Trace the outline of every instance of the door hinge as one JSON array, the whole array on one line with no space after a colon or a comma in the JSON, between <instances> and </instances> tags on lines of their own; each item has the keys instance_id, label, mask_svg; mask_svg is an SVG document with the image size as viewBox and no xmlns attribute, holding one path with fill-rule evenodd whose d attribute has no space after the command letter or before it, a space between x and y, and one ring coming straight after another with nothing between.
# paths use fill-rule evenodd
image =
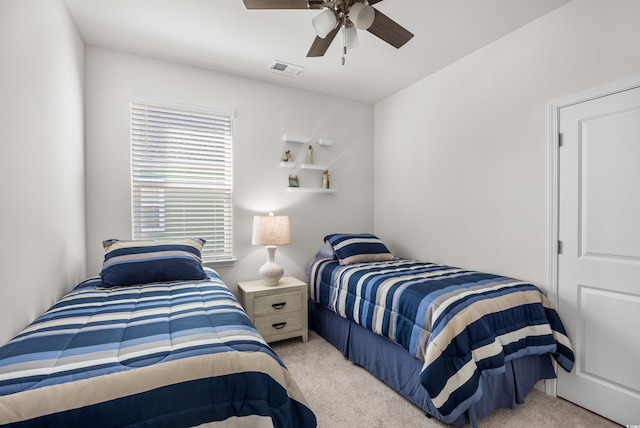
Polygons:
<instances>
[{"instance_id":1,"label":"door hinge","mask_svg":"<svg viewBox=\"0 0 640 428\"><path fill-rule=\"evenodd\" d=\"M563 242L559 240L557 242L557 254L562 254L563 250Z\"/></svg>"},{"instance_id":2,"label":"door hinge","mask_svg":"<svg viewBox=\"0 0 640 428\"><path fill-rule=\"evenodd\" d=\"M558 147L562 147L564 143L563 140L563 133L559 133L558 136Z\"/></svg>"}]
</instances>

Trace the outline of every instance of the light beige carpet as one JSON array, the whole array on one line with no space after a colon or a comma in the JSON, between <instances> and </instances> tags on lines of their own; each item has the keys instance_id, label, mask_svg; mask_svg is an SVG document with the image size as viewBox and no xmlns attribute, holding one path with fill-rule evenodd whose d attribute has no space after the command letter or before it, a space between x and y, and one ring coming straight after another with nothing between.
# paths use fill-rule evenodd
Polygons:
<instances>
[{"instance_id":1,"label":"light beige carpet","mask_svg":"<svg viewBox=\"0 0 640 428\"><path fill-rule=\"evenodd\" d=\"M317 417L319 428L394 427L406 428L417 427L448 427L434 418L428 419L421 410L362 368L346 360L341 353L314 332L310 330L309 341L304 344L300 338L272 343L272 347L285 363L300 387ZM593 428L620 427L614 423L562 399L550 397L534 389L526 399L526 403L514 409L497 409L488 417L480 420L479 427L568 428Z\"/></svg>"}]
</instances>

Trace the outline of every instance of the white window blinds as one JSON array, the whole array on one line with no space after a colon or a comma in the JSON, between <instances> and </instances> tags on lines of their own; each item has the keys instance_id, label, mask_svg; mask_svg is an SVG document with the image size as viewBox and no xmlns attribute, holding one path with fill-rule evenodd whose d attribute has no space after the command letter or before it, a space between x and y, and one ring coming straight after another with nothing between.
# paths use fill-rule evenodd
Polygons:
<instances>
[{"instance_id":1,"label":"white window blinds","mask_svg":"<svg viewBox=\"0 0 640 428\"><path fill-rule=\"evenodd\" d=\"M202 253L205 261L232 259L232 111L211 111L153 104L132 100L131 105L132 190L132 205L133 239L158 240L187 237L197 237L207 239Z\"/></svg>"}]
</instances>

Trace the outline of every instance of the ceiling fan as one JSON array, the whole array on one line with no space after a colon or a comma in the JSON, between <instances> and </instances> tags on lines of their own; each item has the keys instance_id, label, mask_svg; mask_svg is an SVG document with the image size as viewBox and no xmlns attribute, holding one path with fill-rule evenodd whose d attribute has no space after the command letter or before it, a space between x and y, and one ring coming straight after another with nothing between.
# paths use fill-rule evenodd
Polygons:
<instances>
[{"instance_id":1,"label":"ceiling fan","mask_svg":"<svg viewBox=\"0 0 640 428\"><path fill-rule=\"evenodd\" d=\"M366 30L395 47L400 48L411 39L414 35L379 11L371 6L383 0L243 0L246 9L317 9L323 11L313 19L312 23L317 35L306 57L318 57L323 56L340 30L342 29L342 38L343 54L347 54L347 50L358 46L357 29ZM342 64L346 61L343 55Z\"/></svg>"}]
</instances>

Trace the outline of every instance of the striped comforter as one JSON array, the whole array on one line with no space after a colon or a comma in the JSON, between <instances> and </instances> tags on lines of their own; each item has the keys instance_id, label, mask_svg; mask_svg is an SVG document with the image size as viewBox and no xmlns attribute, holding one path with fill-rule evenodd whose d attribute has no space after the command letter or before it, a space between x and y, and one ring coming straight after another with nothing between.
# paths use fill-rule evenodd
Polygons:
<instances>
[{"instance_id":1,"label":"striped comforter","mask_svg":"<svg viewBox=\"0 0 640 428\"><path fill-rule=\"evenodd\" d=\"M424 363L421 375L421 382L440 414L436 416L445 422L451 422L481 398L482 392L482 377L505 372L505 361L527 355L551 354L566 371L572 370L574 358L570 343L558 314L547 299L535 286L510 278L435 264L402 259L341 266L335 259L318 259L310 265L310 297L344 317L403 346L414 356Z\"/></svg>"},{"instance_id":2,"label":"striped comforter","mask_svg":"<svg viewBox=\"0 0 640 428\"><path fill-rule=\"evenodd\" d=\"M31 427L52 426L80 426L103 427L139 426L169 427L190 426L225 420L225 426L248 426L305 427L316 426L315 418L298 387L282 363L253 326L232 293L213 271L207 271L208 279L194 282L181 282L110 288L103 288L98 277L82 283L0 349L0 426Z\"/></svg>"}]
</instances>

